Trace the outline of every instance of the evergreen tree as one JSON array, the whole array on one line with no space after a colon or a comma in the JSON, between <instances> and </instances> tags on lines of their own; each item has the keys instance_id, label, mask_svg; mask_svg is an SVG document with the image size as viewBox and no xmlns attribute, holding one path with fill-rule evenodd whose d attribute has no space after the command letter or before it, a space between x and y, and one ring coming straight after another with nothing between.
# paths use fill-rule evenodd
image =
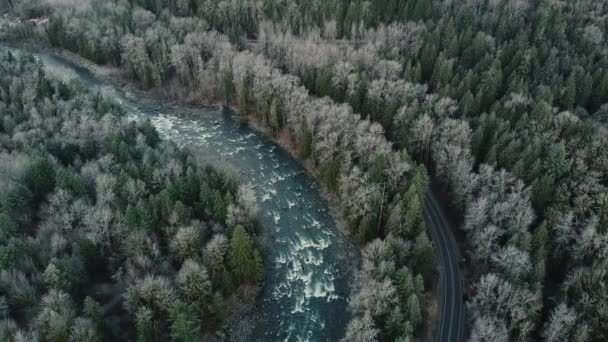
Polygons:
<instances>
[{"instance_id":1,"label":"evergreen tree","mask_svg":"<svg viewBox=\"0 0 608 342\"><path fill-rule=\"evenodd\" d=\"M415 240L414 249L414 256L416 268L414 268L422 274L426 284L430 284L432 276L435 271L435 251L433 246L425 231L421 231L418 235Z\"/></svg>"},{"instance_id":2,"label":"evergreen tree","mask_svg":"<svg viewBox=\"0 0 608 342\"><path fill-rule=\"evenodd\" d=\"M32 212L33 196L29 189L20 183L13 182L9 186L8 190L4 195L1 202L3 210L4 210L11 220L23 226L27 226L31 223L33 214Z\"/></svg>"},{"instance_id":3,"label":"evergreen tree","mask_svg":"<svg viewBox=\"0 0 608 342\"><path fill-rule=\"evenodd\" d=\"M402 312L400 306L395 306L391 312L387 322L386 330L391 337L396 340L398 337L402 336L404 329L405 316Z\"/></svg>"},{"instance_id":4,"label":"evergreen tree","mask_svg":"<svg viewBox=\"0 0 608 342\"><path fill-rule=\"evenodd\" d=\"M369 179L371 183L375 183L380 184L384 182L385 178L385 156L383 155L379 155L375 157L370 170L370 174Z\"/></svg>"},{"instance_id":5,"label":"evergreen tree","mask_svg":"<svg viewBox=\"0 0 608 342\"><path fill-rule=\"evenodd\" d=\"M259 253L255 247L251 238L242 226L239 225L234 229L230 243L229 262L233 279L238 284L251 283L255 283L261 280L261 271L263 271L263 267Z\"/></svg>"},{"instance_id":6,"label":"evergreen tree","mask_svg":"<svg viewBox=\"0 0 608 342\"><path fill-rule=\"evenodd\" d=\"M302 130L302 141L300 145L299 152L299 157L304 160L308 159L312 155L313 149L313 138L314 140L313 134L309 129L305 120L302 125L303 125Z\"/></svg>"},{"instance_id":7,"label":"evergreen tree","mask_svg":"<svg viewBox=\"0 0 608 342\"><path fill-rule=\"evenodd\" d=\"M39 201L55 187L55 179L56 173L54 168L45 156L38 156L29 168L24 176L26 184L34 196L34 201Z\"/></svg>"},{"instance_id":8,"label":"evergreen tree","mask_svg":"<svg viewBox=\"0 0 608 342\"><path fill-rule=\"evenodd\" d=\"M406 226L405 224L405 233L407 237L412 238L416 237L421 231L426 231L423 215L422 207L422 203L419 197L419 193L417 183L412 183L412 184L406 193L404 198L406 202L405 217Z\"/></svg>"},{"instance_id":9,"label":"evergreen tree","mask_svg":"<svg viewBox=\"0 0 608 342\"><path fill-rule=\"evenodd\" d=\"M572 109L576 101L576 81L573 73L566 80L564 86L563 92L560 101L562 107L568 109Z\"/></svg>"},{"instance_id":10,"label":"evergreen tree","mask_svg":"<svg viewBox=\"0 0 608 342\"><path fill-rule=\"evenodd\" d=\"M200 327L200 322L191 306L180 302L178 302L172 310L171 317L172 321L171 330L171 336L173 341L186 342L196 342L201 340Z\"/></svg>"},{"instance_id":11,"label":"evergreen tree","mask_svg":"<svg viewBox=\"0 0 608 342\"><path fill-rule=\"evenodd\" d=\"M406 218L404 214L403 203L400 199L394 206L389 214L388 220L386 225L388 232L396 236L405 236L405 224Z\"/></svg>"},{"instance_id":12,"label":"evergreen tree","mask_svg":"<svg viewBox=\"0 0 608 342\"><path fill-rule=\"evenodd\" d=\"M408 321L414 328L414 329L418 327L422 322L422 317L419 302L419 300L416 294L411 294L407 302L408 312Z\"/></svg>"},{"instance_id":13,"label":"evergreen tree","mask_svg":"<svg viewBox=\"0 0 608 342\"><path fill-rule=\"evenodd\" d=\"M545 273L545 265L547 254L546 247L548 236L547 226L545 222L543 222L536 228L533 235L532 244L532 257L533 271L537 280L541 285L544 281Z\"/></svg>"}]
</instances>

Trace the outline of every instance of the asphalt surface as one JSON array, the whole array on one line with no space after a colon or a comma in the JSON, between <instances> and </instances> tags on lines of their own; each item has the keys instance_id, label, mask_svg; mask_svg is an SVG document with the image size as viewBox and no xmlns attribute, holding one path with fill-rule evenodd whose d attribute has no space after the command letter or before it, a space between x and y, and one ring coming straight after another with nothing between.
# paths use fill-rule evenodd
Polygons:
<instances>
[{"instance_id":1,"label":"asphalt surface","mask_svg":"<svg viewBox=\"0 0 608 342\"><path fill-rule=\"evenodd\" d=\"M425 200L425 215L437 251L438 257L440 276L440 317L438 325L436 340L438 342L458 342L463 341L465 316L463 276L460 267L459 262L461 258L458 246L446 218L432 193L428 191Z\"/></svg>"}]
</instances>

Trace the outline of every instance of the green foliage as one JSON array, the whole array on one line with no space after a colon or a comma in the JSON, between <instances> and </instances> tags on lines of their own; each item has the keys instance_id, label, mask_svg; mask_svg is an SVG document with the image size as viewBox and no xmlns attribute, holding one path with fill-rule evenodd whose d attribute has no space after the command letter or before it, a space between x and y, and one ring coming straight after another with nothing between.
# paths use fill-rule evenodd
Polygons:
<instances>
[{"instance_id":1,"label":"green foliage","mask_svg":"<svg viewBox=\"0 0 608 342\"><path fill-rule=\"evenodd\" d=\"M395 340L400 337L404 334L404 328L405 316L402 312L399 306L395 306L388 319L387 322L386 330L391 337Z\"/></svg>"},{"instance_id":2,"label":"green foliage","mask_svg":"<svg viewBox=\"0 0 608 342\"><path fill-rule=\"evenodd\" d=\"M371 183L375 183L382 184L385 180L385 159L386 159L384 155L379 155L375 157L369 172L370 173L369 180Z\"/></svg>"},{"instance_id":3,"label":"green foliage","mask_svg":"<svg viewBox=\"0 0 608 342\"><path fill-rule=\"evenodd\" d=\"M422 322L421 310L420 309L419 301L418 297L414 294L412 294L409 298L407 302L408 312L408 322L415 328L419 326Z\"/></svg>"},{"instance_id":4,"label":"green foliage","mask_svg":"<svg viewBox=\"0 0 608 342\"><path fill-rule=\"evenodd\" d=\"M191 306L178 302L173 309L171 315L172 316L171 335L173 341L186 342L196 342L201 340L200 327L200 322Z\"/></svg>"},{"instance_id":5,"label":"green foliage","mask_svg":"<svg viewBox=\"0 0 608 342\"><path fill-rule=\"evenodd\" d=\"M191 259L187 259L183 264L178 275L178 282L184 298L197 313L202 316L213 309L209 309L209 303L211 300L211 284L207 276L206 270Z\"/></svg>"},{"instance_id":6,"label":"green foliage","mask_svg":"<svg viewBox=\"0 0 608 342\"><path fill-rule=\"evenodd\" d=\"M252 283L254 284L262 280L263 272L263 265L261 257L258 250L256 249L253 241L249 235L242 226L238 226L234 229L230 243L230 249L228 258L233 280L235 284Z\"/></svg>"},{"instance_id":7,"label":"green foliage","mask_svg":"<svg viewBox=\"0 0 608 342\"><path fill-rule=\"evenodd\" d=\"M61 168L62 169L57 170L56 181L56 186L71 193L74 197L93 197L94 190L91 185L87 183L85 179L79 174L73 170Z\"/></svg>"},{"instance_id":8,"label":"green foliage","mask_svg":"<svg viewBox=\"0 0 608 342\"><path fill-rule=\"evenodd\" d=\"M405 194L404 199L406 202L405 214L406 220L405 231L406 237L413 238L421 232L426 232L426 227L425 222L423 216L423 212L422 208L423 204L423 199L419 197L419 193L418 188L416 183L413 183Z\"/></svg>"},{"instance_id":9,"label":"green foliage","mask_svg":"<svg viewBox=\"0 0 608 342\"><path fill-rule=\"evenodd\" d=\"M536 228L533 235L532 244L532 255L533 271L538 282L542 284L544 282L545 272L545 266L547 255L547 250L548 234L546 222L543 222Z\"/></svg>"},{"instance_id":10,"label":"green foliage","mask_svg":"<svg viewBox=\"0 0 608 342\"><path fill-rule=\"evenodd\" d=\"M22 183L12 182L9 187L6 193L2 195L2 202L1 200L2 208L10 219L18 224L22 227L26 227L31 223L33 214L32 212L34 201L34 197L30 190L24 185Z\"/></svg>"},{"instance_id":11,"label":"green foliage","mask_svg":"<svg viewBox=\"0 0 608 342\"><path fill-rule=\"evenodd\" d=\"M371 233L370 221L367 215L363 217L362 217L357 226L356 227L355 233L355 237L358 242L362 244L369 240Z\"/></svg>"},{"instance_id":12,"label":"green foliage","mask_svg":"<svg viewBox=\"0 0 608 342\"><path fill-rule=\"evenodd\" d=\"M301 159L305 160L309 158L312 154L313 150L314 138L313 134L308 128L305 120L302 128L302 141L299 148L298 154Z\"/></svg>"},{"instance_id":13,"label":"green foliage","mask_svg":"<svg viewBox=\"0 0 608 342\"><path fill-rule=\"evenodd\" d=\"M238 107L239 117L241 121L246 122L249 114L252 112L253 108L252 99L251 100L252 95L251 93L252 89L253 77L251 74L246 74L242 80L242 84L238 91Z\"/></svg>"},{"instance_id":14,"label":"green foliage","mask_svg":"<svg viewBox=\"0 0 608 342\"><path fill-rule=\"evenodd\" d=\"M415 240L414 249L415 268L423 277L427 286L429 286L432 280L432 277L435 271L435 267L436 263L435 260L436 257L435 250L429 238L425 231L421 231L418 235Z\"/></svg>"},{"instance_id":15,"label":"green foliage","mask_svg":"<svg viewBox=\"0 0 608 342\"><path fill-rule=\"evenodd\" d=\"M324 183L330 191L338 191L338 178L340 174L340 162L338 158L330 161L324 169L323 175Z\"/></svg>"},{"instance_id":16,"label":"green foliage","mask_svg":"<svg viewBox=\"0 0 608 342\"><path fill-rule=\"evenodd\" d=\"M405 236L406 230L406 221L407 219L405 215L404 206L403 201L399 200L393 207L389 214L386 225L387 231L392 234L396 236Z\"/></svg>"},{"instance_id":17,"label":"green foliage","mask_svg":"<svg viewBox=\"0 0 608 342\"><path fill-rule=\"evenodd\" d=\"M10 237L14 236L17 232L18 227L17 225L6 213L0 212L0 241L8 241Z\"/></svg>"},{"instance_id":18,"label":"green foliage","mask_svg":"<svg viewBox=\"0 0 608 342\"><path fill-rule=\"evenodd\" d=\"M189 153L180 150L172 143L163 143L150 121L128 122L121 117L125 112L100 94L89 94L76 84L66 84L44 75L40 64L25 54L19 57L0 54L0 108L8 108L0 126L6 139L0 139L0 188L0 319L4 322L16 322L35 331L46 342L122 340L133 334L140 341L176 340L181 341L199 341L204 333L212 333L228 315L223 296L231 296L234 289L244 283L256 286L263 277L263 263L254 238L241 229L234 235L232 252L226 257L228 244L221 241L230 230L225 224L228 205L234 205L238 187L236 179L211 167L200 167ZM205 265L209 259L215 279L209 279ZM63 31L60 21L48 26L51 31ZM148 86L157 87L159 79L147 77ZM212 241L219 241L219 252L209 247ZM18 332L16 327L9 329L10 339ZM23 340L35 340L32 334L23 334ZM248 262L245 269L239 267L244 259ZM252 225L245 217L242 224Z\"/></svg>"},{"instance_id":19,"label":"green foliage","mask_svg":"<svg viewBox=\"0 0 608 342\"><path fill-rule=\"evenodd\" d=\"M188 94L206 87L213 96L237 101L243 117L259 106L256 97L259 84L250 80L259 62L245 67L252 73L235 80L241 65L230 65L231 75L214 73L213 65L238 61L206 41L185 42L187 32L199 37L214 30L225 34L241 48L248 47L247 37L261 40L258 52L266 54L282 72L296 74L313 94L348 102L355 112L380 123L398 148L416 146L414 122L426 114L435 126L428 131L432 155L422 158L434 175L450 187L449 192L456 209L471 209L478 198L488 202L487 207L514 214L493 220L487 210L477 213L483 229L489 228L486 221L500 221L500 246L528 240L531 230L526 222L529 189L538 221L547 220L546 251L563 251L564 259L557 261L551 279L564 279L564 284L582 283L578 277L592 262L605 265L603 254L585 244L586 239L602 242L604 233L607 144L601 120L608 97L608 82L605 15L601 2L504 1L479 4L418 0L396 1L322 1L316 2L266 1L255 7L249 1L221 2L180 1L173 3L147 0L98 4L88 11L65 10L53 14L45 30L51 44L77 52L96 61L124 66L146 88L158 84L158 80L173 90L169 74L187 75ZM269 129L279 131L281 123L298 122L288 130L297 138L300 157L317 161L317 151L324 148L318 122L329 122L323 115L314 115L316 122L306 121L307 101L296 101L298 108L280 108L290 104L292 92L281 104L264 103L271 113L257 113L269 117ZM370 200L364 190L366 183L357 186L361 200L368 214L353 231L363 241L373 236L368 228L386 219L387 231L420 230L417 204L425 197L417 184L417 201L408 189L389 189L388 199L407 190L408 195L378 220L375 200ZM211 187L193 210L193 216L223 222L227 205L225 191ZM499 183L492 191L471 191L479 182L478 172L484 164L496 165L496 170L504 169L525 182L521 188ZM368 93L375 81L398 82L402 80L429 85L418 93L409 88L381 101L371 100ZM497 321L492 317L492 325L505 326L509 339L525 339L543 334L527 331L530 326L541 328L532 316L521 320ZM170 194L170 211L165 200L149 200L155 227L168 223L175 201L190 205L184 198ZM574 296L565 290L559 293L576 317L587 317L598 308L580 300L589 294ZM65 84L50 87L44 82L37 82L31 87L39 98L53 93L64 100L78 92ZM602 339L607 329L590 319L578 319L574 328L579 336ZM349 171L351 161L362 170L372 171L368 157L341 150L341 169ZM453 119L473 130L473 148L468 134L438 127ZM37 3L20 1L19 16L47 13ZM32 220L10 205L1 209L21 227ZM23 118L12 114L0 124L3 133L20 128ZM277 39L278 33L262 32L259 28L277 27L294 35L287 39ZM389 157L381 181L374 169L373 183L391 179ZM349 71L334 84L337 65L349 64ZM24 100L6 101L9 113L24 106ZM31 188L33 201L23 208L36 209L41 194ZM562 214L573 213L567 229L559 230ZM176 29L183 16L192 16L195 23ZM72 162L53 149L48 149L60 163ZM529 256L540 269L539 246ZM516 189L504 201L498 188ZM599 228L589 228L587 222L599 216ZM116 157L125 158L123 145L117 144ZM482 228L467 233L468 240L475 240ZM268 73L256 80L269 78L275 87L275 76ZM332 25L336 27L337 37L353 40L333 40ZM489 326L488 321L476 321L472 327ZM312 126L303 128L297 119L301 117ZM536 288L536 282L527 280L525 288ZM452 159L442 170L441 157ZM384 68L392 61L404 68ZM454 109L447 108L448 97L454 100ZM223 53L214 56L205 45ZM188 57L173 61L182 51ZM30 32L23 24L16 31ZM231 97L230 80L236 86ZM323 38L310 32L322 32ZM435 139L444 133L447 139ZM124 36L134 35L123 42Z\"/></svg>"},{"instance_id":20,"label":"green foliage","mask_svg":"<svg viewBox=\"0 0 608 342\"><path fill-rule=\"evenodd\" d=\"M223 72L222 79L223 93L224 105L226 106L230 105L233 101L235 91L235 87L233 81L233 74L231 68L226 68Z\"/></svg>"}]
</instances>

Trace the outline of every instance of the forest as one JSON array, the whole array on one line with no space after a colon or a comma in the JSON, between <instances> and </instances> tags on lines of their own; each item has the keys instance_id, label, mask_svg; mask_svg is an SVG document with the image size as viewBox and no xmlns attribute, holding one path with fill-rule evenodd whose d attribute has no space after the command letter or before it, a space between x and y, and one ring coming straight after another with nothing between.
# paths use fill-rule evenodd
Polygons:
<instances>
[{"instance_id":1,"label":"forest","mask_svg":"<svg viewBox=\"0 0 608 342\"><path fill-rule=\"evenodd\" d=\"M215 1L205 0L177 1L118 0L103 2L13 1L4 6L21 18L50 17L45 26L24 22L2 31L3 39L27 39L72 51L94 62L122 67L141 88L173 98L200 99L236 107L243 119L260 125L269 135L287 140L297 148L299 157L312 165L323 185L339 197L354 238L363 246L363 258L351 295L352 317L344 341L407 340L420 337L425 321L423 293L429 290L436 272L435 254L422 215L422 199L429 183L438 187L466 239L463 248L467 256L467 339L473 341L603 341L608 339L608 293L605 288L608 280L608 60L608 4L600 1L524 0L477 0L461 2L442 0Z\"/></svg>"},{"instance_id":2,"label":"forest","mask_svg":"<svg viewBox=\"0 0 608 342\"><path fill-rule=\"evenodd\" d=\"M262 257L256 245L257 205L250 186L239 184L234 176L197 162L192 155L161 139L149 122L139 123L126 121L121 108L99 94L86 93L77 83L66 84L45 75L44 69L31 56L8 53L0 56L0 107L3 113L0 128L0 332L1 341L89 341L137 339L141 341L162 340L192 341L212 338L224 320L245 305L263 277Z\"/></svg>"}]
</instances>

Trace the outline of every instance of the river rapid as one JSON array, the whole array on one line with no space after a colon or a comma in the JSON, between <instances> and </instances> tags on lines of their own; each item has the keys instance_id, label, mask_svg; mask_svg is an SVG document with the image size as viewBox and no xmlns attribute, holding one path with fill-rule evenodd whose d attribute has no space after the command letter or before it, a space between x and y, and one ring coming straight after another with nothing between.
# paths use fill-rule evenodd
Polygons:
<instances>
[{"instance_id":1,"label":"river rapid","mask_svg":"<svg viewBox=\"0 0 608 342\"><path fill-rule=\"evenodd\" d=\"M227 114L219 107L164 106L160 101L140 98L98 79L88 70L51 53L35 53L48 72L66 79L75 78L92 91L101 91L122 105L132 120L149 119L165 139L169 139L189 150L203 161L238 172L242 183L250 183L254 186L261 211L261 222L264 228L262 235L266 264L266 278L253 311L241 319L251 325L250 335L233 336L232 339L252 341L335 341L342 337L350 315L347 310L348 284L357 256L356 248L338 229L327 209L327 202L321 197L318 185L289 153L257 131L239 123L234 114Z\"/></svg>"}]
</instances>

